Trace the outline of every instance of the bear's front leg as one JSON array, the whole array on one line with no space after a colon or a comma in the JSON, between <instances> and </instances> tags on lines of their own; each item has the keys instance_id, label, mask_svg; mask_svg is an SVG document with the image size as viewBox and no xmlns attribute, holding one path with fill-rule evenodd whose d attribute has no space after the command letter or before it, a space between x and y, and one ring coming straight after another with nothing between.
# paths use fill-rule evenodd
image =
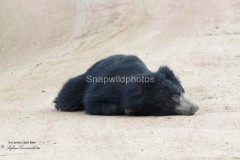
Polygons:
<instances>
[{"instance_id":1,"label":"bear's front leg","mask_svg":"<svg viewBox=\"0 0 240 160\"><path fill-rule=\"evenodd\" d=\"M111 103L98 101L94 101L96 102L90 102L86 103L86 108L85 106L86 113L93 115L110 115L108 116L115 115L123 115L125 114L123 110L121 109L119 105Z\"/></svg>"},{"instance_id":2,"label":"bear's front leg","mask_svg":"<svg viewBox=\"0 0 240 160\"><path fill-rule=\"evenodd\" d=\"M129 116L141 116L142 114L138 112L133 112L129 110L124 110L125 114Z\"/></svg>"}]
</instances>

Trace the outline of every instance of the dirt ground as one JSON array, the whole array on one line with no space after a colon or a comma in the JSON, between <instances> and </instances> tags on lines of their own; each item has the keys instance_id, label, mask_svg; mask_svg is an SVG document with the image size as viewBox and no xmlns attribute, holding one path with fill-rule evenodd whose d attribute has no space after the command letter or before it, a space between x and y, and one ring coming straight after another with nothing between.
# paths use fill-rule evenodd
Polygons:
<instances>
[{"instance_id":1,"label":"dirt ground","mask_svg":"<svg viewBox=\"0 0 240 160\"><path fill-rule=\"evenodd\" d=\"M240 0L234 0L183 0L179 1L173 0L100 0L34 0L1 0L0 5L0 112L0 160L20 160L65 159L70 160L81 159L132 159L190 159L240 159L240 56ZM96 61L108 56L121 53L138 55L152 71L156 71L160 65L168 65L174 70L181 80L187 95L191 100L200 106L200 110L193 116L141 117L114 116L108 117L87 115L83 112L65 113L56 111L52 102L60 88L68 78L81 74Z\"/></svg>"}]
</instances>

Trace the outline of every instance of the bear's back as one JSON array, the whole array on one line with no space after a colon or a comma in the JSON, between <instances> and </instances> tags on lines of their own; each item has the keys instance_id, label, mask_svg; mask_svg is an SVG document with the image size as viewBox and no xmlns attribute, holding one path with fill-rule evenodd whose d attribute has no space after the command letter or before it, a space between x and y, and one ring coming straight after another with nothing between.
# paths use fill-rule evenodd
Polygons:
<instances>
[{"instance_id":1,"label":"bear's back","mask_svg":"<svg viewBox=\"0 0 240 160\"><path fill-rule=\"evenodd\" d=\"M122 75L126 76L140 74L148 72L150 72L147 68L146 66L138 57L130 55L114 55L97 62L90 68L88 70L85 74L85 75L89 75L97 77L104 76L117 76L115 75L124 76Z\"/></svg>"}]
</instances>

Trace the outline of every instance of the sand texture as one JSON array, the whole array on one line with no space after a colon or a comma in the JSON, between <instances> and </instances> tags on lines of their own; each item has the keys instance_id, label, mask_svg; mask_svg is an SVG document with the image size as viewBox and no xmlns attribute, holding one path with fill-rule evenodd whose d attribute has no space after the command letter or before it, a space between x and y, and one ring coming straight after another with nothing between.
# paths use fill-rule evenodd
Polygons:
<instances>
[{"instance_id":1,"label":"sand texture","mask_svg":"<svg viewBox=\"0 0 240 160\"><path fill-rule=\"evenodd\" d=\"M177 159L189 160L196 159L240 159L240 0L234 0L154 0L60 0L1 0L0 5L0 143L0 160L7 160L76 160L92 160L118 160ZM156 71L160 65L168 65L174 70L182 82L186 92L186 96L200 106L200 110L193 116L141 117L113 116L109 117L87 115L83 112L65 113L56 111L52 102L65 81L69 78L83 73L95 62L107 56L120 53L138 55L152 71ZM36 144L23 144L27 147L35 146L41 149L8 149L12 142L32 141ZM21 144L15 144L17 148Z\"/></svg>"}]
</instances>

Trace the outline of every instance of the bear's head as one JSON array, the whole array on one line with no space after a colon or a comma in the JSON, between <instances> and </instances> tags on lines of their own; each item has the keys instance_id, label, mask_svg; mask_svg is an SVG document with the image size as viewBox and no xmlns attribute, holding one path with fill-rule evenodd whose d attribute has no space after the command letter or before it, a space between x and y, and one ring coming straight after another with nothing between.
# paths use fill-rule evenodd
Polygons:
<instances>
[{"instance_id":1,"label":"bear's head","mask_svg":"<svg viewBox=\"0 0 240 160\"><path fill-rule=\"evenodd\" d=\"M183 96L185 92L179 80L169 68L164 66L159 69L158 72L145 74L143 77L148 77L148 79L152 79L154 81L147 81L149 82L144 81L138 82L133 83L127 87L127 92L125 92L124 105L126 107L125 111L128 115L135 112L141 115L178 115L176 114L183 115L192 115L198 110L198 106L193 103Z\"/></svg>"}]
</instances>

